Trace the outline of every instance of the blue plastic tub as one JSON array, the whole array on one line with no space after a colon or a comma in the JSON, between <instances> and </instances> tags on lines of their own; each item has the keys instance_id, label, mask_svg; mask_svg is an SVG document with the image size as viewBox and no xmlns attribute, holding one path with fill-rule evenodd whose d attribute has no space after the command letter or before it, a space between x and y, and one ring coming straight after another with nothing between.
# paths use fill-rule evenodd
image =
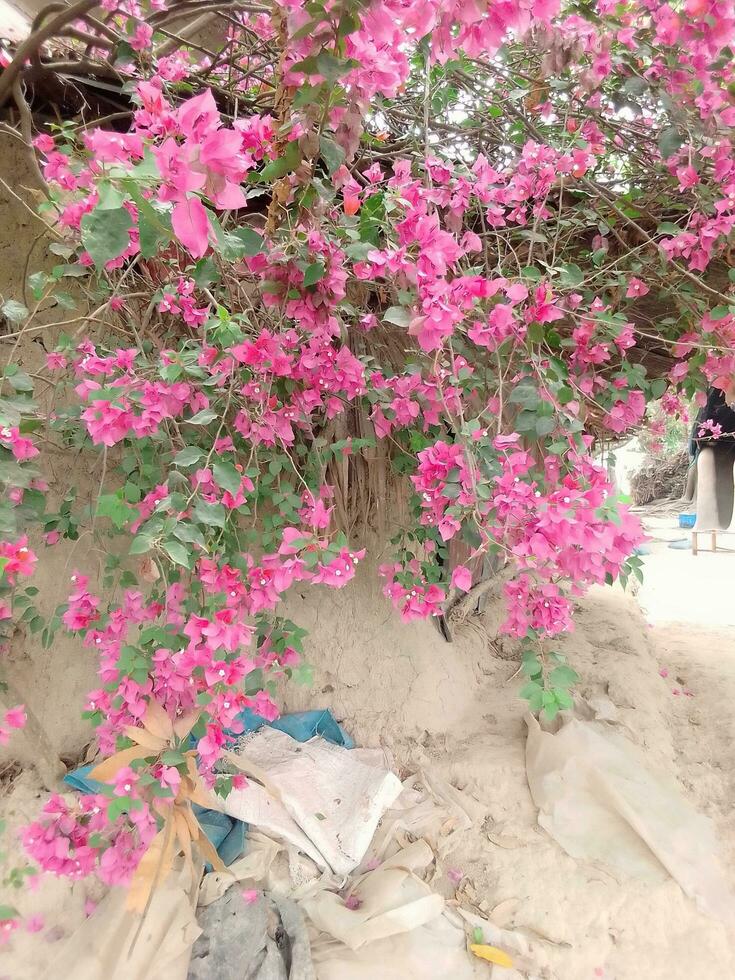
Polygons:
<instances>
[{"instance_id":1,"label":"blue plastic tub","mask_svg":"<svg viewBox=\"0 0 735 980\"><path fill-rule=\"evenodd\" d=\"M679 515L679 528L685 528L690 529L694 527L696 522L696 514L689 514L683 513Z\"/></svg>"}]
</instances>

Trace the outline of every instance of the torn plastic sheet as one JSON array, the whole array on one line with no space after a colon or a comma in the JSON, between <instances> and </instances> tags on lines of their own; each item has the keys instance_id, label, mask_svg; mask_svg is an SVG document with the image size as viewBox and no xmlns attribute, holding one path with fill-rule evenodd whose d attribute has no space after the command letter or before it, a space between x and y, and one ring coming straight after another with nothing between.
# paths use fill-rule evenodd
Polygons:
<instances>
[{"instance_id":1,"label":"torn plastic sheet","mask_svg":"<svg viewBox=\"0 0 735 980\"><path fill-rule=\"evenodd\" d=\"M127 890L121 886L112 888L90 916L60 947L58 956L54 961L54 975L75 980L186 980L192 945L201 931L196 921L195 910L202 867L200 862L192 878L191 867L180 859L175 862L171 872L158 882L152 893L149 907L142 921L140 914L126 908Z\"/></svg>"},{"instance_id":2,"label":"torn plastic sheet","mask_svg":"<svg viewBox=\"0 0 735 980\"><path fill-rule=\"evenodd\" d=\"M378 750L345 749L318 737L302 743L273 728L263 728L256 733L242 740L236 752L228 753L227 757L239 770L253 777L245 789L232 791L222 805L225 812L264 831L281 837L302 851L320 867L345 876L359 864L369 846L381 817L401 793L402 787L397 777L386 768L384 754Z\"/></svg>"},{"instance_id":3,"label":"torn plastic sheet","mask_svg":"<svg viewBox=\"0 0 735 980\"><path fill-rule=\"evenodd\" d=\"M704 912L732 921L735 907L718 855L718 847L711 821L693 809L673 781L647 770L644 759L632 743L596 723L571 718L554 734L542 730L535 718L527 714L528 733L526 751L527 775L532 797L539 810L538 823L574 858L607 863L639 878L657 882L670 875Z\"/></svg>"},{"instance_id":4,"label":"torn plastic sheet","mask_svg":"<svg viewBox=\"0 0 735 980\"><path fill-rule=\"evenodd\" d=\"M435 873L435 854L460 831L482 817L484 808L470 797L441 780L418 774L404 783L401 795L385 816L361 865L346 879L309 861L295 844L275 840L254 827L248 831L248 851L224 871L206 874L198 890L198 906L211 908L234 887L240 898L244 890L263 889L278 909L286 898L303 910L308 924L309 956L316 980L448 980L486 980L490 977L519 980L517 969L503 969L471 956L467 942L479 928L485 941L507 951L525 976L539 977L545 959L538 946L513 932L496 927L475 913L455 906L433 891L427 880ZM126 910L124 889L114 889L82 927L63 945L61 975L86 980L186 980L193 943L201 933L194 915L195 895L180 862L157 889L130 958L129 949L141 918ZM250 946L257 955L245 960L251 980L272 980L271 967L277 980L307 980L310 971L300 953L300 973L283 973L288 961L280 952L282 940L270 906L269 933ZM355 749L355 758L362 756L380 770L380 752ZM279 911L280 921L288 937L295 933ZM209 945L213 949L219 934L212 925ZM282 733L264 733L266 742ZM305 953L302 933L298 933L301 953Z\"/></svg>"},{"instance_id":5,"label":"torn plastic sheet","mask_svg":"<svg viewBox=\"0 0 735 980\"><path fill-rule=\"evenodd\" d=\"M342 729L328 709L299 712L283 716L270 723L250 710L246 709L236 717L246 732L256 732L265 726L284 732L300 743L318 735L336 745L351 749L354 745L353 739ZM194 805L193 810L206 835L217 851L224 864L229 865L241 855L245 846L246 823L221 812ZM83 793L99 793L103 784L88 777L94 765L86 765L65 776L64 781L74 789Z\"/></svg>"}]
</instances>

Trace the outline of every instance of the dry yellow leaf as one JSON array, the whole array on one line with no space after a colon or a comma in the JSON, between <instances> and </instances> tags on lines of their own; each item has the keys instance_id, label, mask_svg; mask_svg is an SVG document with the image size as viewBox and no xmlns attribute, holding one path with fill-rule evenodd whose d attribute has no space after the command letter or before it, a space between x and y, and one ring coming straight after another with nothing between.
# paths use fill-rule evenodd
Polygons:
<instances>
[{"instance_id":1,"label":"dry yellow leaf","mask_svg":"<svg viewBox=\"0 0 735 980\"><path fill-rule=\"evenodd\" d=\"M507 953L491 945L479 944L471 944L469 948L472 953L479 958L486 960L496 965L509 968L513 966L513 960Z\"/></svg>"},{"instance_id":2,"label":"dry yellow leaf","mask_svg":"<svg viewBox=\"0 0 735 980\"><path fill-rule=\"evenodd\" d=\"M130 739L138 744L149 748L156 754L160 753L169 743L156 736L146 729L133 726L125 726L124 733Z\"/></svg>"},{"instance_id":3,"label":"dry yellow leaf","mask_svg":"<svg viewBox=\"0 0 735 980\"><path fill-rule=\"evenodd\" d=\"M214 870L218 872L226 872L226 868L219 856L216 850L204 833L201 833L197 842L199 849L207 862L211 865Z\"/></svg>"},{"instance_id":4,"label":"dry yellow leaf","mask_svg":"<svg viewBox=\"0 0 735 980\"><path fill-rule=\"evenodd\" d=\"M175 807L173 812L174 824L174 828L178 844L183 852L186 860L188 864L192 865L192 853L191 842L192 836L184 812L182 812L183 808Z\"/></svg>"},{"instance_id":5,"label":"dry yellow leaf","mask_svg":"<svg viewBox=\"0 0 735 980\"><path fill-rule=\"evenodd\" d=\"M143 746L138 745L125 749L106 759L92 769L89 774L89 778L103 782L109 782L123 768L129 765L133 761L140 758L144 758L152 754L151 750Z\"/></svg>"},{"instance_id":6,"label":"dry yellow leaf","mask_svg":"<svg viewBox=\"0 0 735 980\"><path fill-rule=\"evenodd\" d=\"M167 822L163 829L158 833L142 857L131 881L126 899L126 905L128 909L142 913L146 908L150 896L155 883L166 877L172 865L174 854L174 845L173 822L171 817L171 823Z\"/></svg>"},{"instance_id":7,"label":"dry yellow leaf","mask_svg":"<svg viewBox=\"0 0 735 980\"><path fill-rule=\"evenodd\" d=\"M148 701L145 712L142 719L143 726L154 736L168 743L171 739L173 735L173 725L171 720L162 706L152 697Z\"/></svg>"},{"instance_id":8,"label":"dry yellow leaf","mask_svg":"<svg viewBox=\"0 0 735 980\"><path fill-rule=\"evenodd\" d=\"M185 738L190 732L201 715L201 709L195 709L181 715L173 724L173 729L176 735L181 739Z\"/></svg>"}]
</instances>

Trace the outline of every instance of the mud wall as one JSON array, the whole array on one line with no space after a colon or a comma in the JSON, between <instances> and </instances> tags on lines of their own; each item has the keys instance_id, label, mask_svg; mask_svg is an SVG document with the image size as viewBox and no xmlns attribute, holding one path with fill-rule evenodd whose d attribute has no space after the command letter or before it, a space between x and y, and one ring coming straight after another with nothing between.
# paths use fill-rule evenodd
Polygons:
<instances>
[{"instance_id":1,"label":"mud wall","mask_svg":"<svg viewBox=\"0 0 735 980\"><path fill-rule=\"evenodd\" d=\"M87 692L96 685L94 652L84 649L79 642L59 632L51 649L43 650L39 639L21 624L3 642L4 650L0 656L0 676L10 687L0 698L4 704L26 703L30 718L26 730L14 733L9 746L0 750L0 765L13 759L24 765L35 763L46 776L53 770L52 757L76 758L92 735L88 724L80 718ZM50 234L33 213L33 180L25 148L16 138L0 132L0 175L9 188L0 184L0 296L25 303L23 285L26 274L49 266L59 260L49 252ZM31 546L39 558L31 584L38 588L37 607L46 617L68 596L70 577L75 568L97 579L101 557L93 549L89 536L47 548L37 536L31 536ZM52 349L58 329L54 324L79 314L51 307L40 314L28 332L18 340L16 326L0 320L0 356L3 366L12 356L28 374L37 375L44 365L46 348ZM59 490L74 482L83 496L100 482L101 460L57 450L46 444L38 458L43 477L49 484L47 510L58 508ZM39 405L48 408L56 392L42 377L34 378Z\"/></svg>"}]
</instances>

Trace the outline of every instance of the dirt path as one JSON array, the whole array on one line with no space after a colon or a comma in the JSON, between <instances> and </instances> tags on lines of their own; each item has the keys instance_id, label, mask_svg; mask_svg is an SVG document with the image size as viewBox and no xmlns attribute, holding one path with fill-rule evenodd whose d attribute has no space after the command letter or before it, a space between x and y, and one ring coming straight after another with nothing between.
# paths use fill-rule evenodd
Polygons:
<instances>
[{"instance_id":1,"label":"dirt path","mask_svg":"<svg viewBox=\"0 0 735 980\"><path fill-rule=\"evenodd\" d=\"M687 624L657 626L652 633L660 662L668 672L672 690L689 690L693 697L673 695L669 722L680 779L686 789L700 802L702 810L715 821L723 848L731 867L735 867L735 766L733 760L735 737L735 633L697 628Z\"/></svg>"}]
</instances>

